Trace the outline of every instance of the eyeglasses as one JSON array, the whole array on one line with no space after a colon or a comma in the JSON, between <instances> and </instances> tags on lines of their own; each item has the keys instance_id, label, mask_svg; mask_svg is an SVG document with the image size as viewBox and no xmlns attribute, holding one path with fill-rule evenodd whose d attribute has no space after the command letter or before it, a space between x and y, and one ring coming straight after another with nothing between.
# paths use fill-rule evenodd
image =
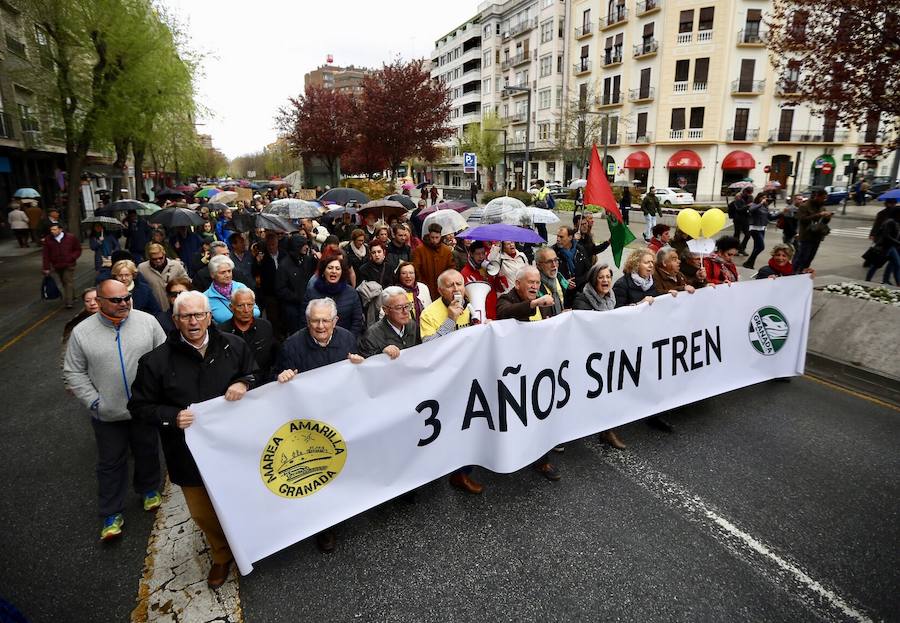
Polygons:
<instances>
[{"instance_id":1,"label":"eyeglasses","mask_svg":"<svg viewBox=\"0 0 900 623\"><path fill-rule=\"evenodd\" d=\"M199 322L205 318L210 312L206 311L205 312L187 313L183 313L175 315L177 317L183 320L193 319Z\"/></svg>"},{"instance_id":2,"label":"eyeglasses","mask_svg":"<svg viewBox=\"0 0 900 623\"><path fill-rule=\"evenodd\" d=\"M109 297L99 296L97 297L108 301L112 303L117 305L126 302L130 302L132 299L132 295L130 294L123 297Z\"/></svg>"},{"instance_id":3,"label":"eyeglasses","mask_svg":"<svg viewBox=\"0 0 900 623\"><path fill-rule=\"evenodd\" d=\"M559 264L559 259L557 258L553 258L555 259L550 259L541 261L540 263L545 264Z\"/></svg>"},{"instance_id":4,"label":"eyeglasses","mask_svg":"<svg viewBox=\"0 0 900 623\"><path fill-rule=\"evenodd\" d=\"M387 306L383 307L388 310L397 312L405 310L410 311L413 309L413 305L409 303L403 305Z\"/></svg>"},{"instance_id":5,"label":"eyeglasses","mask_svg":"<svg viewBox=\"0 0 900 623\"><path fill-rule=\"evenodd\" d=\"M314 325L327 325L332 323L336 321L336 318L329 319L309 319L308 322Z\"/></svg>"}]
</instances>

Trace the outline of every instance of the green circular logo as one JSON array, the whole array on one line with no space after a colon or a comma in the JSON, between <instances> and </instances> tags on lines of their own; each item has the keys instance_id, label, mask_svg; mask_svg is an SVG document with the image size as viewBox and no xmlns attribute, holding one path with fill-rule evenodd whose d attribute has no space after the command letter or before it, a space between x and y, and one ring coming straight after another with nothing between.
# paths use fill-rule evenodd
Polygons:
<instances>
[{"instance_id":1,"label":"green circular logo","mask_svg":"<svg viewBox=\"0 0 900 623\"><path fill-rule=\"evenodd\" d=\"M750 342L757 352L766 356L776 354L787 341L789 333L789 325L784 314L775 307L765 307L760 309L752 315L749 325L749 336Z\"/></svg>"}]
</instances>

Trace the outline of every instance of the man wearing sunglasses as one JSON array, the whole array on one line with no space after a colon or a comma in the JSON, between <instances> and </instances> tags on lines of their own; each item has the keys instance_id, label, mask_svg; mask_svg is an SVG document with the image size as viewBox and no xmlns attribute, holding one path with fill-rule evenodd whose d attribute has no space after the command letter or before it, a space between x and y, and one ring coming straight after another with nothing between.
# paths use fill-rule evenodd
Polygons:
<instances>
[{"instance_id":1,"label":"man wearing sunglasses","mask_svg":"<svg viewBox=\"0 0 900 623\"><path fill-rule=\"evenodd\" d=\"M131 417L127 405L140 358L164 342L166 335L154 317L131 308L131 296L123 283L109 279L99 284L97 300L100 311L75 326L67 345L63 373L66 386L89 410L98 450L97 466L99 515L104 519L100 538L105 541L121 536L128 484L128 450L134 457L133 488L143 499L143 509L149 512L160 506L159 488L161 475L158 454L158 438L154 428Z\"/></svg>"}]
</instances>

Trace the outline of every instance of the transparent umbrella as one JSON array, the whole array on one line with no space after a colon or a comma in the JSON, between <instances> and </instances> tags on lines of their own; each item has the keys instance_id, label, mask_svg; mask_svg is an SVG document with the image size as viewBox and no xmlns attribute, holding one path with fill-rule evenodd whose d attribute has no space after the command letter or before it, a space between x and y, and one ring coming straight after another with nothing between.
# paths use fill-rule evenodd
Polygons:
<instances>
[{"instance_id":1,"label":"transparent umbrella","mask_svg":"<svg viewBox=\"0 0 900 623\"><path fill-rule=\"evenodd\" d=\"M291 219L312 218L317 218L323 213L318 204L294 198L278 199L270 203L263 211L265 214L273 214Z\"/></svg>"},{"instance_id":2,"label":"transparent umbrella","mask_svg":"<svg viewBox=\"0 0 900 623\"><path fill-rule=\"evenodd\" d=\"M577 179L572 181L568 188L572 189L585 188L588 182L584 179Z\"/></svg>"},{"instance_id":3,"label":"transparent umbrella","mask_svg":"<svg viewBox=\"0 0 900 623\"><path fill-rule=\"evenodd\" d=\"M427 216L424 221L422 228L423 232L427 232L430 225L435 223L441 226L442 230L441 235L454 234L468 228L466 221L460 214L452 210L440 210Z\"/></svg>"},{"instance_id":4,"label":"transparent umbrella","mask_svg":"<svg viewBox=\"0 0 900 623\"><path fill-rule=\"evenodd\" d=\"M525 204L521 201L513 197L506 196L502 196L491 200L484 207L481 217L480 222L484 224L500 223L503 215L514 210L525 208Z\"/></svg>"},{"instance_id":5,"label":"transparent umbrella","mask_svg":"<svg viewBox=\"0 0 900 623\"><path fill-rule=\"evenodd\" d=\"M515 209L502 215L500 223L524 226L528 226L539 223L548 224L559 223L560 219L553 211L532 206L527 206Z\"/></svg>"}]
</instances>

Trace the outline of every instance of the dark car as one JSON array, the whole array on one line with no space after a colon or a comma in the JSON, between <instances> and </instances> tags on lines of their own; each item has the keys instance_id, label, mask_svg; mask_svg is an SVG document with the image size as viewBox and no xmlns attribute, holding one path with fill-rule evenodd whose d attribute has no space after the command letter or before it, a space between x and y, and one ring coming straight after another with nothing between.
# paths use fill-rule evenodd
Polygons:
<instances>
[{"instance_id":1,"label":"dark car","mask_svg":"<svg viewBox=\"0 0 900 623\"><path fill-rule=\"evenodd\" d=\"M847 201L849 195L847 187L843 186L827 186L823 188L829 193L824 205L837 205L842 204ZM799 193L805 198L808 199L811 193L811 188L807 188Z\"/></svg>"},{"instance_id":2,"label":"dark car","mask_svg":"<svg viewBox=\"0 0 900 623\"><path fill-rule=\"evenodd\" d=\"M894 184L889 176L876 176L869 179L869 189L868 191L871 196L875 197L893 188Z\"/></svg>"}]
</instances>

